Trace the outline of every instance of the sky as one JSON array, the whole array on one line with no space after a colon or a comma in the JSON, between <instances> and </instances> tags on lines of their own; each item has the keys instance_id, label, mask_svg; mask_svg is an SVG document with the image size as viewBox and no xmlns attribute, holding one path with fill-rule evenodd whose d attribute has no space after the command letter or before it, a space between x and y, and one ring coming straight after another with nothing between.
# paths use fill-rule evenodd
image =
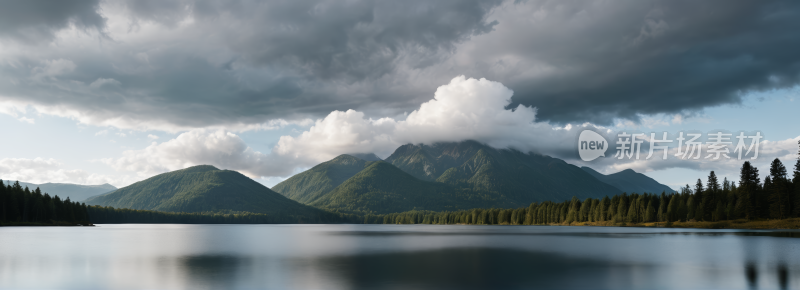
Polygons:
<instances>
[{"instance_id":1,"label":"sky","mask_svg":"<svg viewBox=\"0 0 800 290\"><path fill-rule=\"evenodd\" d=\"M743 160L751 160L766 176L769 163L777 157L792 172L798 153L800 106L800 3L793 1L239 1L66 1L50 2L0 2L0 127L4 133L0 143L0 179L38 183L55 182L124 186L164 172L205 163L240 172L268 186L343 153L374 153L385 159L400 145L475 140L496 147L549 155L608 174L631 168L674 188L693 183L713 170L720 176L736 181ZM710 133L731 133L730 159L676 157L679 134L700 133L707 155ZM650 133L668 133L669 158L614 158L616 142L621 133L644 133L643 153L647 154ZM599 132L610 144L605 156L589 162L578 158L578 136L583 129ZM733 152L738 133L761 134L757 159L752 152L740 160Z\"/></svg>"}]
</instances>

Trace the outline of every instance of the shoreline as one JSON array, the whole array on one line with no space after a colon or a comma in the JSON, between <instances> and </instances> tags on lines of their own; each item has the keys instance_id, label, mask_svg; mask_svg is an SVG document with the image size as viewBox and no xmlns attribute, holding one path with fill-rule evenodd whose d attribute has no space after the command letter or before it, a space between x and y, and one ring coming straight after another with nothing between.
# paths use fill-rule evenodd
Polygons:
<instances>
[{"instance_id":1,"label":"shoreline","mask_svg":"<svg viewBox=\"0 0 800 290\"><path fill-rule=\"evenodd\" d=\"M749 221L744 219L719 221L715 222L701 221L654 222L642 223L631 223L607 221L597 222L574 222L570 224L562 223L552 223L547 225L568 226L604 226L627 227L646 227L669 228L687 228L710 229L748 229L752 230L767 229L783 230L800 229L800 218L789 218L791 219L769 220L751 220Z\"/></svg>"},{"instance_id":2,"label":"shoreline","mask_svg":"<svg viewBox=\"0 0 800 290\"><path fill-rule=\"evenodd\" d=\"M95 225L91 223L86 224L66 222L60 221L52 221L48 223L36 222L6 222L0 223L0 227L26 227L37 226L48 227L46 226L55 227L72 227L89 226L93 227Z\"/></svg>"}]
</instances>

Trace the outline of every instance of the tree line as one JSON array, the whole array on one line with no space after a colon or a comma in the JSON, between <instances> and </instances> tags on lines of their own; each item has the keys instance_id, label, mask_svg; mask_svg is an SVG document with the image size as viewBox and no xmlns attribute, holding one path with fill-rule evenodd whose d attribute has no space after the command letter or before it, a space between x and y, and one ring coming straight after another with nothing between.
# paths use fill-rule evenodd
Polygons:
<instances>
[{"instance_id":1,"label":"tree line","mask_svg":"<svg viewBox=\"0 0 800 290\"><path fill-rule=\"evenodd\" d=\"M476 209L447 212L417 211L379 215L365 215L360 222L372 224L467 224L490 225L499 224L522 225L553 224L569 224L575 222L600 222L607 221L617 223L672 222L681 221L718 221L742 219L752 220L761 219L784 219L800 216L800 158L795 165L793 178L789 179L785 166L776 158L770 165L769 175L761 182L758 169L746 160L740 169L740 179L738 183L724 179L721 184L713 170L704 183L700 178L692 188L688 184L677 193L645 194L623 194L600 199L588 198L582 201L575 198L560 203L548 201L540 203L532 203L528 208L506 209Z\"/></svg>"},{"instance_id":2,"label":"tree line","mask_svg":"<svg viewBox=\"0 0 800 290\"><path fill-rule=\"evenodd\" d=\"M231 211L225 212L167 212L96 206L88 206L88 214L92 223L103 224L146 223L203 224L275 224L336 223L349 222L356 220L350 215L320 211L317 215L302 214L294 215L290 214L270 215L261 213L243 212L235 212Z\"/></svg>"},{"instance_id":3,"label":"tree line","mask_svg":"<svg viewBox=\"0 0 800 290\"><path fill-rule=\"evenodd\" d=\"M23 188L18 181L12 184L7 185L0 179L0 225L7 224L83 224L85 225L90 223L86 205L82 203L70 201L69 197L63 200L57 196L51 196L46 193L42 193L40 189L31 190L27 187Z\"/></svg>"}]
</instances>

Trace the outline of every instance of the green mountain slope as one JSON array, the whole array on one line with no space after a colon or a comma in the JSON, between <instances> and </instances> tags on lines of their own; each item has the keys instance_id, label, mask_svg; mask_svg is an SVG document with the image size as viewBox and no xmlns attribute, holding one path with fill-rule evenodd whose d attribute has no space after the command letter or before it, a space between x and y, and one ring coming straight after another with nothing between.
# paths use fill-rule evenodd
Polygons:
<instances>
[{"instance_id":1,"label":"green mountain slope","mask_svg":"<svg viewBox=\"0 0 800 290\"><path fill-rule=\"evenodd\" d=\"M484 206L495 207L509 207L513 204L503 200L501 197L489 194L479 194L467 189L460 189L447 184L420 180L385 162L379 161L371 163L364 169L338 186L329 193L322 196L309 204L322 208L345 212L380 214L413 210L431 210L436 211L466 209Z\"/></svg>"},{"instance_id":2,"label":"green mountain slope","mask_svg":"<svg viewBox=\"0 0 800 290\"><path fill-rule=\"evenodd\" d=\"M343 155L292 177L274 187L276 191L291 199L320 208L352 213L387 213L412 210L446 210L500 207L524 207L533 202L553 201L558 202L571 199L600 198L617 195L623 192L615 186L602 181L583 169L556 158L509 149L496 149L474 141L428 145L403 145L384 161L367 161L348 155ZM641 176L635 176L634 184L640 184ZM620 174L619 178L631 178Z\"/></svg>"},{"instance_id":3,"label":"green mountain slope","mask_svg":"<svg viewBox=\"0 0 800 290\"><path fill-rule=\"evenodd\" d=\"M385 160L411 175L426 180L432 180L462 188L467 188L473 191L502 196L517 206L526 206L532 202L553 201L561 201L576 197L580 199L610 196L621 193L618 189L600 181L578 167L567 163L559 159L536 154L531 154L509 149L496 149L474 141L465 141L454 143L442 143L431 145L416 145L408 144L400 147Z\"/></svg>"},{"instance_id":4,"label":"green mountain slope","mask_svg":"<svg viewBox=\"0 0 800 290\"><path fill-rule=\"evenodd\" d=\"M582 169L601 181L613 186L624 192L631 193L653 193L658 194L663 192L670 193L676 192L675 190L643 174L628 169L615 173L607 175L604 175L588 167L582 167Z\"/></svg>"},{"instance_id":5,"label":"green mountain slope","mask_svg":"<svg viewBox=\"0 0 800 290\"><path fill-rule=\"evenodd\" d=\"M355 175L366 167L370 162L349 155L343 154L329 161L320 164L310 169L295 175L271 188L284 196L296 201L307 204L314 202L323 195L328 193L351 177Z\"/></svg>"},{"instance_id":6,"label":"green mountain slope","mask_svg":"<svg viewBox=\"0 0 800 290\"><path fill-rule=\"evenodd\" d=\"M235 211L242 211L280 215L314 215L321 211L306 206L286 198L255 181L235 171L221 170L209 165L201 165L158 175L106 194L88 199L86 204L127 208L174 212Z\"/></svg>"},{"instance_id":7,"label":"green mountain slope","mask_svg":"<svg viewBox=\"0 0 800 290\"><path fill-rule=\"evenodd\" d=\"M73 201L83 201L90 197L110 192L116 190L117 188L109 184L95 185L84 185L64 183L51 183L37 184L21 182L20 185L24 187L27 186L32 190L38 187L43 192L49 193L51 195L57 195L63 199L68 197Z\"/></svg>"}]
</instances>

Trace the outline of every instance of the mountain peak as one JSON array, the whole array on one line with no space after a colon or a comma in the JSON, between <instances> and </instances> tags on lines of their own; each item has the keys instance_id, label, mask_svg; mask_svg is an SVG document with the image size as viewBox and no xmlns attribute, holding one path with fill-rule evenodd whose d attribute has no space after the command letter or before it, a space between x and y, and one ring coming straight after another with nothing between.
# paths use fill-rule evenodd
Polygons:
<instances>
[{"instance_id":1,"label":"mountain peak","mask_svg":"<svg viewBox=\"0 0 800 290\"><path fill-rule=\"evenodd\" d=\"M381 161L383 160L373 153L354 153L352 154L348 154L348 155L367 161Z\"/></svg>"},{"instance_id":2,"label":"mountain peak","mask_svg":"<svg viewBox=\"0 0 800 290\"><path fill-rule=\"evenodd\" d=\"M199 173L204 172L215 171L220 170L214 166L210 165L197 165L195 166L188 167L186 168L178 171L180 171L186 173Z\"/></svg>"}]
</instances>

